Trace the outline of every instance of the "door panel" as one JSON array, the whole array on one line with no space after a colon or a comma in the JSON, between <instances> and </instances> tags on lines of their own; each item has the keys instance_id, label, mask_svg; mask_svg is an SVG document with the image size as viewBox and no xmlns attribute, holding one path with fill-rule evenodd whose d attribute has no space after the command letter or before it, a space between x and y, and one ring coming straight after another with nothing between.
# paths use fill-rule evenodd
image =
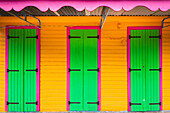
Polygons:
<instances>
[{"instance_id":1,"label":"door panel","mask_svg":"<svg viewBox=\"0 0 170 113\"><path fill-rule=\"evenodd\" d=\"M36 42L37 38L32 38L36 36L36 29L9 29L8 46L8 70L9 68L8 75L8 111L20 112L29 111L36 111L36 104L30 103L31 102L36 102L36 71L26 71L29 70L36 69L36 56L37 54L36 49L37 51ZM33 37L31 38L25 38L27 37Z\"/></svg>"},{"instance_id":2,"label":"door panel","mask_svg":"<svg viewBox=\"0 0 170 113\"><path fill-rule=\"evenodd\" d=\"M159 84L160 86L159 79L159 30L131 30L131 36L138 36L138 38L131 38L130 41L130 47L131 45L130 52L130 60L131 69L137 68L135 69L142 69L139 71L131 71L131 103L141 103L141 105L131 105L131 111L159 111L160 109L160 104L159 106L160 100L160 93ZM139 37L140 35L140 39Z\"/></svg>"},{"instance_id":3,"label":"door panel","mask_svg":"<svg viewBox=\"0 0 170 113\"><path fill-rule=\"evenodd\" d=\"M130 43L131 49L131 67L132 71L131 72L131 104L132 102L131 109L133 111L146 111L145 106L145 65L146 59L145 42L145 36L143 36L144 32L143 31L135 30L131 30L131 36L140 36L140 38L131 38L131 45Z\"/></svg>"},{"instance_id":4,"label":"door panel","mask_svg":"<svg viewBox=\"0 0 170 113\"><path fill-rule=\"evenodd\" d=\"M87 111L97 111L98 109L98 77L98 45L97 30L84 30L84 110Z\"/></svg>"},{"instance_id":5,"label":"door panel","mask_svg":"<svg viewBox=\"0 0 170 113\"><path fill-rule=\"evenodd\" d=\"M70 70L74 70L72 71L70 71L70 111L83 111L83 103L84 105L83 96L83 82L84 84L83 77L83 67L84 69L83 62L83 56L84 58L83 49L83 30L71 30L70 33L70 35L72 38L70 38ZM78 38L74 38L75 37L80 37ZM76 71L77 70L79 71Z\"/></svg>"},{"instance_id":6,"label":"door panel","mask_svg":"<svg viewBox=\"0 0 170 113\"><path fill-rule=\"evenodd\" d=\"M19 111L23 111L23 56L23 30L21 29L9 29L9 36L10 36L8 40L9 40L9 42L8 49L9 47L8 54L8 70L9 68L8 75L8 107L8 111L14 111L12 112Z\"/></svg>"},{"instance_id":7,"label":"door panel","mask_svg":"<svg viewBox=\"0 0 170 113\"><path fill-rule=\"evenodd\" d=\"M69 103L70 107L70 111L97 111L98 109L98 45L97 30L70 30L70 77L70 101Z\"/></svg>"},{"instance_id":8,"label":"door panel","mask_svg":"<svg viewBox=\"0 0 170 113\"><path fill-rule=\"evenodd\" d=\"M150 111L158 111L160 109L160 105L158 104L160 101L160 95L159 90L160 90L159 86L160 88L159 77L159 70L156 69L159 69L159 38L147 38L147 58L146 56L147 60L146 77L147 82L146 83L146 96L148 101L147 105L148 103L148 108L146 108ZM154 36L159 36L159 30L147 30L146 33L147 37Z\"/></svg>"},{"instance_id":9,"label":"door panel","mask_svg":"<svg viewBox=\"0 0 170 113\"><path fill-rule=\"evenodd\" d=\"M25 44L24 53L24 111L36 111L36 64L37 58L36 60L37 54L36 48L37 44L37 39L35 38L37 34L35 33L37 32L36 29L25 29L24 32L25 30L24 39L25 41L24 46Z\"/></svg>"}]
</instances>

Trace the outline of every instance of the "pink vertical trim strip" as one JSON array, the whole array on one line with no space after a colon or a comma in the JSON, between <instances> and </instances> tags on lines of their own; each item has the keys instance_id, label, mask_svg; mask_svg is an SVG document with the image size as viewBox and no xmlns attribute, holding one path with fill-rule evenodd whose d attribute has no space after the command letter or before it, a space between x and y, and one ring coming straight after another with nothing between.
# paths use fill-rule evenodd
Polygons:
<instances>
[{"instance_id":1,"label":"pink vertical trim strip","mask_svg":"<svg viewBox=\"0 0 170 113\"><path fill-rule=\"evenodd\" d=\"M161 26L150 26L146 27L128 27L127 30L127 35L128 33L127 38L127 46L128 44L127 49L127 64L128 80L128 111L131 111L131 107L129 106L129 102L131 102L131 91L130 82L131 84L130 79L130 72L128 70L130 67L130 41L129 37L131 29L132 30L141 30L154 29L158 29L159 31L159 35L161 35L161 39L159 41L159 48L160 54L159 52L160 60L159 58L160 63L160 67L162 70L162 30ZM162 110L162 71L161 69L160 76L160 101L161 103L160 110Z\"/></svg>"},{"instance_id":2,"label":"pink vertical trim strip","mask_svg":"<svg viewBox=\"0 0 170 113\"><path fill-rule=\"evenodd\" d=\"M38 105L36 107L36 111L39 111L40 109L40 29L36 28L38 27L30 26L18 26L20 27L15 26L17 27L12 27L6 28L6 55L5 60L6 58L5 65L5 70L6 68L5 73L5 86L6 84L5 89L5 111L8 111L8 107L6 103L8 100L8 74L6 70L8 69L8 42L7 37L9 33L9 29L36 29L37 31L38 38L37 41L37 66L38 72L36 74L37 77L36 84L37 82L36 86L37 90L36 88L36 94L37 92L36 97L37 102L38 100Z\"/></svg>"},{"instance_id":3,"label":"pink vertical trim strip","mask_svg":"<svg viewBox=\"0 0 170 113\"><path fill-rule=\"evenodd\" d=\"M163 100L162 97L163 99L162 90L162 83L163 85L162 81L163 83L162 78L162 69L163 71L162 66L162 29L160 26L159 31L159 35L161 35L161 39L159 39L159 50L160 48L159 52L160 60L159 59L160 63L160 66L161 70L160 75L160 101L161 103L160 108L160 112L162 110L163 102L162 104Z\"/></svg>"},{"instance_id":4,"label":"pink vertical trim strip","mask_svg":"<svg viewBox=\"0 0 170 113\"><path fill-rule=\"evenodd\" d=\"M67 27L67 103L66 101L67 105L67 110L68 112L70 108L69 107L68 101L70 101L70 74L68 70L70 67L70 42L69 37L70 33L70 29L71 28Z\"/></svg>"},{"instance_id":5,"label":"pink vertical trim strip","mask_svg":"<svg viewBox=\"0 0 170 113\"><path fill-rule=\"evenodd\" d=\"M73 27L67 27L67 111L69 111L69 106L68 101L70 101L70 72L69 74L68 70L70 67L70 42L69 37L71 28L72 29L97 29L98 31L99 38L98 43L98 66L99 70L98 75L98 102L99 100L98 111L102 110L101 109L101 30L99 26L75 26Z\"/></svg>"},{"instance_id":6,"label":"pink vertical trim strip","mask_svg":"<svg viewBox=\"0 0 170 113\"><path fill-rule=\"evenodd\" d=\"M99 26L98 28L98 33L99 37L98 42L98 66L99 70L98 75L98 99L99 103L98 107L98 111L101 111L101 30Z\"/></svg>"},{"instance_id":7,"label":"pink vertical trim strip","mask_svg":"<svg viewBox=\"0 0 170 113\"><path fill-rule=\"evenodd\" d=\"M129 37L130 33L130 29L128 27L127 32L127 74L128 74L127 78L128 82L128 87L127 85L128 89L128 104L127 102L128 107L128 111L131 111L131 106L129 106L129 104L131 101L131 79L129 70L130 66L130 41Z\"/></svg>"},{"instance_id":8,"label":"pink vertical trim strip","mask_svg":"<svg viewBox=\"0 0 170 113\"><path fill-rule=\"evenodd\" d=\"M36 93L37 91L36 99L38 103L38 105L36 107L36 111L40 111L40 29L36 28L37 30L38 39L37 40L37 66L38 72L36 73L37 79L37 83L36 81L37 88Z\"/></svg>"},{"instance_id":9,"label":"pink vertical trim strip","mask_svg":"<svg viewBox=\"0 0 170 113\"><path fill-rule=\"evenodd\" d=\"M6 52L5 59L5 110L7 113L8 109L8 105L6 104L8 100L8 75L7 71L8 67L8 41L7 37L9 33L9 29L7 27L6 30L6 38L5 36L6 43L5 54Z\"/></svg>"}]
</instances>

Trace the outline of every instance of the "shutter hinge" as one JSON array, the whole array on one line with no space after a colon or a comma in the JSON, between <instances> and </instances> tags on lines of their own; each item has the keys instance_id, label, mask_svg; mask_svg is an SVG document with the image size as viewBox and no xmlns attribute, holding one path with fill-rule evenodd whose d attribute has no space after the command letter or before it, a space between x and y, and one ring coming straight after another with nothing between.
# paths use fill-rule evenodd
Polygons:
<instances>
[{"instance_id":1,"label":"shutter hinge","mask_svg":"<svg viewBox=\"0 0 170 113\"><path fill-rule=\"evenodd\" d=\"M87 69L87 71L98 71L99 73L99 68L97 69Z\"/></svg>"},{"instance_id":2,"label":"shutter hinge","mask_svg":"<svg viewBox=\"0 0 170 113\"><path fill-rule=\"evenodd\" d=\"M129 35L129 39L134 38L141 38L141 36L133 36Z\"/></svg>"},{"instance_id":3,"label":"shutter hinge","mask_svg":"<svg viewBox=\"0 0 170 113\"><path fill-rule=\"evenodd\" d=\"M26 37L27 38L34 38L38 39L38 35L34 36Z\"/></svg>"},{"instance_id":4,"label":"shutter hinge","mask_svg":"<svg viewBox=\"0 0 170 113\"><path fill-rule=\"evenodd\" d=\"M38 72L38 68L34 69L36 70L25 70L28 71L34 71Z\"/></svg>"},{"instance_id":5,"label":"shutter hinge","mask_svg":"<svg viewBox=\"0 0 170 113\"><path fill-rule=\"evenodd\" d=\"M7 100L7 105L12 104L20 104L17 102L8 102Z\"/></svg>"},{"instance_id":6,"label":"shutter hinge","mask_svg":"<svg viewBox=\"0 0 170 113\"><path fill-rule=\"evenodd\" d=\"M133 103L129 102L129 106L134 105L141 105L141 103Z\"/></svg>"},{"instance_id":7,"label":"shutter hinge","mask_svg":"<svg viewBox=\"0 0 170 113\"><path fill-rule=\"evenodd\" d=\"M26 104L34 104L38 105L38 101L34 102L26 102Z\"/></svg>"},{"instance_id":8,"label":"shutter hinge","mask_svg":"<svg viewBox=\"0 0 170 113\"><path fill-rule=\"evenodd\" d=\"M69 106L71 104L80 104L80 102L72 102L68 101Z\"/></svg>"},{"instance_id":9,"label":"shutter hinge","mask_svg":"<svg viewBox=\"0 0 170 113\"><path fill-rule=\"evenodd\" d=\"M87 36L87 38L95 38L99 39L99 35L95 36Z\"/></svg>"},{"instance_id":10,"label":"shutter hinge","mask_svg":"<svg viewBox=\"0 0 170 113\"><path fill-rule=\"evenodd\" d=\"M161 39L161 35L157 36L149 36L149 38L157 38Z\"/></svg>"},{"instance_id":11,"label":"shutter hinge","mask_svg":"<svg viewBox=\"0 0 170 113\"><path fill-rule=\"evenodd\" d=\"M7 39L12 38L19 38L19 36L9 36L8 34Z\"/></svg>"},{"instance_id":12,"label":"shutter hinge","mask_svg":"<svg viewBox=\"0 0 170 113\"><path fill-rule=\"evenodd\" d=\"M151 71L157 71L161 72L161 68L157 69L148 69Z\"/></svg>"},{"instance_id":13,"label":"shutter hinge","mask_svg":"<svg viewBox=\"0 0 170 113\"><path fill-rule=\"evenodd\" d=\"M71 69L69 67L68 71L70 72L71 71L82 71L79 69Z\"/></svg>"},{"instance_id":14,"label":"shutter hinge","mask_svg":"<svg viewBox=\"0 0 170 113\"><path fill-rule=\"evenodd\" d=\"M82 38L79 36L70 36L69 34L69 39L72 38Z\"/></svg>"},{"instance_id":15,"label":"shutter hinge","mask_svg":"<svg viewBox=\"0 0 170 113\"><path fill-rule=\"evenodd\" d=\"M12 71L18 72L20 70L11 70L7 69L7 72Z\"/></svg>"},{"instance_id":16,"label":"shutter hinge","mask_svg":"<svg viewBox=\"0 0 170 113\"><path fill-rule=\"evenodd\" d=\"M99 105L99 101L97 102L87 102L87 104L95 104Z\"/></svg>"},{"instance_id":17,"label":"shutter hinge","mask_svg":"<svg viewBox=\"0 0 170 113\"><path fill-rule=\"evenodd\" d=\"M141 71L141 69L133 69L129 68L129 72L134 71Z\"/></svg>"},{"instance_id":18,"label":"shutter hinge","mask_svg":"<svg viewBox=\"0 0 170 113\"><path fill-rule=\"evenodd\" d=\"M149 103L149 105L160 105L161 107L161 102L157 103Z\"/></svg>"}]
</instances>

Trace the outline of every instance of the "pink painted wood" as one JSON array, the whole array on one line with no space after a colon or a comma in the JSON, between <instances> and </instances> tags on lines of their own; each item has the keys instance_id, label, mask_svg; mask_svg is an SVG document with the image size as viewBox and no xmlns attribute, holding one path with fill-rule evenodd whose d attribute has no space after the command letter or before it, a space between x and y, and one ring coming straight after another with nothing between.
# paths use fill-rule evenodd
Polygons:
<instances>
[{"instance_id":1,"label":"pink painted wood","mask_svg":"<svg viewBox=\"0 0 170 113\"><path fill-rule=\"evenodd\" d=\"M85 9L85 7L88 11L92 11L96 9L97 7L104 6L110 7L112 9L116 11L120 11L122 9L128 11L136 7L137 6L142 6L146 7L152 11L156 11L159 9L162 11L166 11L169 9L170 5L170 0L26 0L28 1L22 0L0 0L0 7L5 10L9 12L12 8L17 11L21 11L24 8L28 6L34 6L41 10L42 11L46 11L49 9L53 11L56 11L60 9L61 7L68 6L74 7L76 10L81 11Z\"/></svg>"},{"instance_id":2,"label":"pink painted wood","mask_svg":"<svg viewBox=\"0 0 170 113\"><path fill-rule=\"evenodd\" d=\"M36 29L37 31L38 38L37 41L37 67L38 71L36 75L37 76L36 79L37 77L36 88L37 88L36 91L37 95L36 93L36 99L38 103L37 107L36 105L36 110L39 111L40 111L40 29L36 28L38 27L32 26L24 26L8 27L7 25L6 32L6 47L5 51L6 49L5 54L6 54L5 59L5 68L7 71L8 67L8 42L7 37L9 33L9 29ZM8 105L6 104L8 100L8 74L6 70L5 72L5 111L8 111Z\"/></svg>"},{"instance_id":3,"label":"pink painted wood","mask_svg":"<svg viewBox=\"0 0 170 113\"><path fill-rule=\"evenodd\" d=\"M98 43L98 66L99 70L98 75L98 102L99 100L98 111L102 110L101 109L101 31L100 26L75 26L73 27L67 27L67 68L68 70L70 67L70 42L69 37L71 28L72 29L97 29L98 31L99 38ZM69 112L69 106L68 101L70 101L70 74L67 69L67 112L68 110Z\"/></svg>"},{"instance_id":4,"label":"pink painted wood","mask_svg":"<svg viewBox=\"0 0 170 113\"><path fill-rule=\"evenodd\" d=\"M162 27L160 26L149 26L145 27L128 27L127 30L127 71L128 77L127 75L128 81L128 111L131 111L131 107L129 106L129 102L131 102L131 87L130 74L129 70L130 66L130 41L129 37L131 29L132 30L141 30L154 29L158 29L159 31L159 35L161 35L161 39L159 39L159 57L160 55L159 60L161 70L162 68ZM160 73L160 102L162 103L162 70ZM160 106L160 110L162 110L162 104Z\"/></svg>"}]
</instances>

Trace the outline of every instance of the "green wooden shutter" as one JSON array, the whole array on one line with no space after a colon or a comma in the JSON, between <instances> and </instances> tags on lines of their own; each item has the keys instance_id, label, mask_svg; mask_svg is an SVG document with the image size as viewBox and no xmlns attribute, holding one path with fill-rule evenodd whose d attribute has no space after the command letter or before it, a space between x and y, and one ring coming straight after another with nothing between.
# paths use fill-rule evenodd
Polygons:
<instances>
[{"instance_id":1,"label":"green wooden shutter","mask_svg":"<svg viewBox=\"0 0 170 113\"><path fill-rule=\"evenodd\" d=\"M131 70L128 71L131 71L131 111L146 111L145 106L145 73L146 73L145 71L146 53L145 49L146 51L145 43L146 45L145 36L145 32L144 32L141 30L131 30L131 36L133 37L135 37L130 39L131 45L130 43L131 49L130 48L131 59L130 57L131 65ZM134 36L138 36L138 38L136 37Z\"/></svg>"},{"instance_id":2,"label":"green wooden shutter","mask_svg":"<svg viewBox=\"0 0 170 113\"><path fill-rule=\"evenodd\" d=\"M36 111L36 67L37 69L36 65L36 61L37 53L36 49L37 41L36 35L37 37L36 30L37 29L24 29L24 46L25 44L24 51L24 111Z\"/></svg>"},{"instance_id":3,"label":"green wooden shutter","mask_svg":"<svg viewBox=\"0 0 170 113\"><path fill-rule=\"evenodd\" d=\"M160 107L159 102L160 97L159 96L159 85L160 85L159 81L159 30L131 30L131 34L130 45L131 46L130 53L131 59L130 57L131 67L129 71L131 71L131 111L159 111ZM154 38L150 38L150 36L158 36L158 37ZM152 70L152 69L156 69L157 70Z\"/></svg>"},{"instance_id":4,"label":"green wooden shutter","mask_svg":"<svg viewBox=\"0 0 170 113\"><path fill-rule=\"evenodd\" d=\"M31 38L36 36L36 29L9 29L9 42L8 47L9 45L8 56L8 104L8 111L20 112L29 111L36 111L36 104L33 102L36 102L36 71L25 71L28 70L35 70L36 68L36 40L38 39L34 38ZM30 38L26 38L26 37L30 37Z\"/></svg>"},{"instance_id":5,"label":"green wooden shutter","mask_svg":"<svg viewBox=\"0 0 170 113\"><path fill-rule=\"evenodd\" d=\"M97 111L98 109L98 45L97 30L70 30L70 77L70 103L69 101L70 107L70 111Z\"/></svg>"},{"instance_id":6,"label":"green wooden shutter","mask_svg":"<svg viewBox=\"0 0 170 113\"><path fill-rule=\"evenodd\" d=\"M160 81L159 74L159 30L147 30L146 33L146 42L147 50L146 48L147 54L146 61L147 65L146 70L146 89L147 105L148 105L147 108L148 111L159 111L160 109L160 104L159 106L160 100L160 84L159 79ZM153 37L153 36L157 36L158 37Z\"/></svg>"},{"instance_id":7,"label":"green wooden shutter","mask_svg":"<svg viewBox=\"0 0 170 113\"><path fill-rule=\"evenodd\" d=\"M70 103L69 101L70 107L70 111L83 111L83 103L84 105L83 98L83 70L83 56L83 30L70 30Z\"/></svg>"},{"instance_id":8,"label":"green wooden shutter","mask_svg":"<svg viewBox=\"0 0 170 113\"><path fill-rule=\"evenodd\" d=\"M84 111L97 111L98 109L98 45L97 30L84 30Z\"/></svg>"},{"instance_id":9,"label":"green wooden shutter","mask_svg":"<svg viewBox=\"0 0 170 113\"><path fill-rule=\"evenodd\" d=\"M6 40L9 40L9 46L8 44L9 49L8 54L8 70L9 68L8 75L8 107L8 111L12 112L10 111L16 112L14 111L22 112L23 110L23 30L21 29L9 29L9 39Z\"/></svg>"}]
</instances>

